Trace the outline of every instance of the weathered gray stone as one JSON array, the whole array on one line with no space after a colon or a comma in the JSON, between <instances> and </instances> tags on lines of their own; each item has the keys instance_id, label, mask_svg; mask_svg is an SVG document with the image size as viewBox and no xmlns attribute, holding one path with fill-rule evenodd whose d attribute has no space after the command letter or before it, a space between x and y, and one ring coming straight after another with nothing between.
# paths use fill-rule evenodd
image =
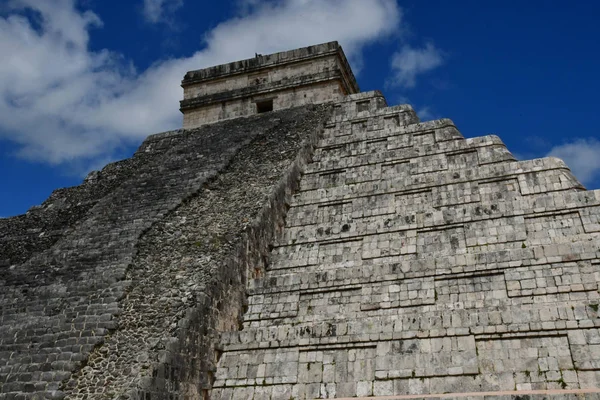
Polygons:
<instances>
[{"instance_id":1,"label":"weathered gray stone","mask_svg":"<svg viewBox=\"0 0 600 400\"><path fill-rule=\"evenodd\" d=\"M224 359L231 349L242 355L245 349L300 349L315 358L328 354L335 345L336 359L366 345L375 370L362 369L360 377L352 375L353 385L345 385L349 369L336 374L330 369L308 376L302 355L299 359L299 386L305 378L322 383L320 397L330 396L327 386L335 384L335 396L395 395L459 392L558 390L599 386L591 375L579 376L586 370L596 370L598 335L594 328L600 324L597 313L599 240L597 232L582 216L592 215L599 203L598 192L585 192L559 160L547 159L517 162L495 136L464 140L449 120L419 123L409 107L387 107L379 92L348 96L334 107L337 111L328 124L288 214L265 277L250 282L250 304L261 304L245 315L244 330L251 341L230 341L234 336L223 335ZM239 384L217 379L212 397L219 398L221 387ZM268 341L261 339L274 323L279 327ZM397 124L380 123L393 116ZM252 350L255 357L263 350Z\"/></svg>"},{"instance_id":2,"label":"weathered gray stone","mask_svg":"<svg viewBox=\"0 0 600 400\"><path fill-rule=\"evenodd\" d=\"M221 120L242 117L255 114L269 109L278 110L310 104L317 104L339 100L348 94L359 92L356 81L340 45L336 41L268 55L257 54L254 58L188 72L183 79L184 98L181 102L184 128L192 128Z\"/></svg>"},{"instance_id":3,"label":"weathered gray stone","mask_svg":"<svg viewBox=\"0 0 600 400\"><path fill-rule=\"evenodd\" d=\"M128 164L136 167L121 170L109 165L81 188L72 188L62 193L103 193L92 186L100 184L109 194L93 202L78 224L51 246L43 246L24 263L17 262L2 269L0 345L0 398L10 398L10 393L26 398L35 398L36 379L46 383L41 391L57 398L111 398L115 397L163 399L173 395L191 399L210 387L212 366L217 358L214 347L218 330L236 329L245 299L244 280L261 273L274 230L281 225L289 195L297 183L301 165L308 157L315 137L321 128L328 109L309 106L247 118L244 124L225 122L198 130L172 132L151 136ZM55 219L50 199L43 207L32 211ZM76 200L54 196L67 208ZM7 242L23 240L16 230L16 237L7 236ZM123 178L111 178L116 168ZM28 371L43 373L34 378ZM104 178L114 186L102 184ZM50 261L55 268L46 267Z\"/></svg>"},{"instance_id":4,"label":"weathered gray stone","mask_svg":"<svg viewBox=\"0 0 600 400\"><path fill-rule=\"evenodd\" d=\"M0 399L300 399L408 395L416 399L431 394L444 399L556 399L599 398L600 377L600 191L586 191L561 160L549 158L517 162L497 136L464 139L450 119L420 122L409 105L388 107L380 92L358 93L348 69L338 44L332 43L189 73L184 80L187 95L181 106L206 111L215 100L232 99L228 112L193 116L188 123L212 125L150 136L133 157L91 174L81 186L56 191L46 202L22 216L0 221ZM281 89L279 111L214 123L214 121L254 114L258 109L239 106ZM313 97L288 98L277 74ZM341 80L345 89L334 93L328 85ZM288 107L312 102L330 102L325 106ZM323 75L326 62L333 62L333 75ZM307 85L314 79L328 82L327 87ZM249 79L259 79L257 84L247 88ZM302 68L290 67L303 58Z\"/></svg>"}]
</instances>

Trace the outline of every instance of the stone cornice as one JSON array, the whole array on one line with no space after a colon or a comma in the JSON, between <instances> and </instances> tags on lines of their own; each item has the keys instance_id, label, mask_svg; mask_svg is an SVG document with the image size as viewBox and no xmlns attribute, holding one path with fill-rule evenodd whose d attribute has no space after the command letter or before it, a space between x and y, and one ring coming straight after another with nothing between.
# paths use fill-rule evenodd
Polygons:
<instances>
[{"instance_id":1,"label":"stone cornice","mask_svg":"<svg viewBox=\"0 0 600 400\"><path fill-rule=\"evenodd\" d=\"M232 76L244 74L255 73L262 70L324 57L334 55L338 57L345 88L349 94L359 92L359 88L342 48L336 41L289 51L276 53L268 55L258 55L253 58L215 66L208 68L187 72L180 86L184 87L221 78L225 76Z\"/></svg>"},{"instance_id":2,"label":"stone cornice","mask_svg":"<svg viewBox=\"0 0 600 400\"><path fill-rule=\"evenodd\" d=\"M293 79L286 79L279 81L236 89L187 99L180 101L180 110L182 111L217 103L253 96L279 92L287 89L298 88L334 80L343 80L344 76L342 71L337 70L335 71L328 71L311 75L303 76ZM344 85L345 90L349 89Z\"/></svg>"}]
</instances>

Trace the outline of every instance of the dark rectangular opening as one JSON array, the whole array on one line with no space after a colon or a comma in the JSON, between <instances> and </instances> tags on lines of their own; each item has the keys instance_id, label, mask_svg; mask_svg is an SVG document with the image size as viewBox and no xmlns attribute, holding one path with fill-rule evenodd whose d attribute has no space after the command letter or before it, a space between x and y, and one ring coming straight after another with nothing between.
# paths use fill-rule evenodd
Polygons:
<instances>
[{"instance_id":1,"label":"dark rectangular opening","mask_svg":"<svg viewBox=\"0 0 600 400\"><path fill-rule=\"evenodd\" d=\"M361 101L356 103L357 108L357 112L367 111L369 110L370 100L364 100L366 101Z\"/></svg>"},{"instance_id":2,"label":"dark rectangular opening","mask_svg":"<svg viewBox=\"0 0 600 400\"><path fill-rule=\"evenodd\" d=\"M257 101L256 104L257 109L257 113L263 113L273 111L273 99L268 99L270 100Z\"/></svg>"}]
</instances>

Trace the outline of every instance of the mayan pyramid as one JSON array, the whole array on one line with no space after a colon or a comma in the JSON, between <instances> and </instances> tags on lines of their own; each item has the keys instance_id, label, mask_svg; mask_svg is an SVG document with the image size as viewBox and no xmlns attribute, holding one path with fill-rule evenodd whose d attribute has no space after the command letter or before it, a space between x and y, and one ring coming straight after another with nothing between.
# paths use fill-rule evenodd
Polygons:
<instances>
[{"instance_id":1,"label":"mayan pyramid","mask_svg":"<svg viewBox=\"0 0 600 400\"><path fill-rule=\"evenodd\" d=\"M205 400L353 398L559 399L600 398L600 191L586 191L559 158L517 161L496 135L465 139L450 119L421 122L409 105L389 106L380 92L360 92L340 45L333 42L189 72L182 81L184 129L149 136L134 156L91 173L80 186L56 190L46 202L17 217L0 220L0 399L76 399Z\"/></svg>"}]
</instances>

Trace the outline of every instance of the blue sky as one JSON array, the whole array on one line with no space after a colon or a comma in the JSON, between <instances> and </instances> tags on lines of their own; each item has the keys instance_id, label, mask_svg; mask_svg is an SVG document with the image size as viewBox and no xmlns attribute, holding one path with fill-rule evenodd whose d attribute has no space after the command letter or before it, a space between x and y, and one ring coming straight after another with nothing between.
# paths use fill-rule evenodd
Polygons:
<instances>
[{"instance_id":1,"label":"blue sky","mask_svg":"<svg viewBox=\"0 0 600 400\"><path fill-rule=\"evenodd\" d=\"M600 2L519 1L269 0L199 1L183 0L1 0L0 7L0 145L0 216L17 215L46 199L53 189L79 184L86 173L111 161L130 156L147 135L182 126L177 101L183 96L179 84L185 71L253 56L255 52L265 54L333 40L340 41L350 59L362 90L382 89L390 104L411 103L422 119L451 118L466 137L497 133L520 159L553 155L563 158L588 189L600 188L600 115L598 111L600 87L600 45Z\"/></svg>"}]
</instances>

